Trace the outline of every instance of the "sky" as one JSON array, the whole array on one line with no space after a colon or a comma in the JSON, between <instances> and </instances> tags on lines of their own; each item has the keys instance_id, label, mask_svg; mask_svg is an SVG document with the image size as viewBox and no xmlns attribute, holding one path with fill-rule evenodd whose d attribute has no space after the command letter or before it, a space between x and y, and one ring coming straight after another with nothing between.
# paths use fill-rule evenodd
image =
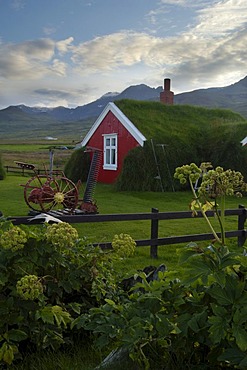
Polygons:
<instances>
[{"instance_id":1,"label":"sky","mask_svg":"<svg viewBox=\"0 0 247 370\"><path fill-rule=\"evenodd\" d=\"M51 107L62 106L72 108L92 102L108 92L120 92L132 85L146 84L151 87L162 86L165 78L171 78L171 90L176 94L203 88L228 86L247 76L247 0L0 0L0 109L13 105L24 104L30 106Z\"/></svg>"}]
</instances>

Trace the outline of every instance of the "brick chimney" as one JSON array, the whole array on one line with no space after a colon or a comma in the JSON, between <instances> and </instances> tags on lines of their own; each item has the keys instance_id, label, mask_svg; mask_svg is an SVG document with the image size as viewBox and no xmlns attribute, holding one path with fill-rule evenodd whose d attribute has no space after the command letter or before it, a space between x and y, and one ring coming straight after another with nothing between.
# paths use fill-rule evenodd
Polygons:
<instances>
[{"instance_id":1,"label":"brick chimney","mask_svg":"<svg viewBox=\"0 0 247 370\"><path fill-rule=\"evenodd\" d=\"M174 97L174 93L171 91L170 90L171 80L167 78L165 79L164 80L164 91L160 93L160 102L167 105L173 105Z\"/></svg>"}]
</instances>

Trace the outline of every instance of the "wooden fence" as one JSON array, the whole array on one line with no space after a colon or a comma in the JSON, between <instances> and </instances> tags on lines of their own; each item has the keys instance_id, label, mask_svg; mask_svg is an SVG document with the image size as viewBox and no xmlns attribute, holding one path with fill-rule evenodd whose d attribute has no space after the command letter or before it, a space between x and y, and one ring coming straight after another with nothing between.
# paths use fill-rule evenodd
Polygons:
<instances>
[{"instance_id":1,"label":"wooden fence","mask_svg":"<svg viewBox=\"0 0 247 370\"><path fill-rule=\"evenodd\" d=\"M168 245L198 241L210 240L214 238L213 233L195 234L174 236L159 238L159 221L166 220L191 219L191 211L167 212L161 212L156 208L152 208L151 213L127 214L96 214L74 215L66 215L62 214L58 216L57 213L48 212L53 216L58 218L62 221L70 223L87 223L110 222L115 222L117 221L122 222L126 221L149 220L151 221L150 230L150 239L135 240L138 247L145 246L150 246L150 258L158 258L158 246L164 245ZM226 210L225 213L226 216L238 216L238 229L236 230L226 232L226 238L237 237L238 246L243 246L246 240L247 232L244 227L247 215L245 207L240 204L238 209ZM40 219L35 219L31 216L23 217L18 216L9 218L15 225L26 224L37 224L41 222ZM104 243L96 243L93 245L98 245L103 249L107 249L111 248L111 242ZM214 217L214 212L208 210L207 215L209 217ZM198 213L198 217L203 217L199 211Z\"/></svg>"},{"instance_id":2,"label":"wooden fence","mask_svg":"<svg viewBox=\"0 0 247 370\"><path fill-rule=\"evenodd\" d=\"M11 173L20 174L23 176L30 176L34 175L34 171L30 169L18 166L10 166L6 165L8 166L4 166L6 173ZM36 169L35 167L35 174L40 175L46 175L49 171L45 169ZM60 175L62 172L63 171L58 169L52 171L53 175Z\"/></svg>"}]
</instances>

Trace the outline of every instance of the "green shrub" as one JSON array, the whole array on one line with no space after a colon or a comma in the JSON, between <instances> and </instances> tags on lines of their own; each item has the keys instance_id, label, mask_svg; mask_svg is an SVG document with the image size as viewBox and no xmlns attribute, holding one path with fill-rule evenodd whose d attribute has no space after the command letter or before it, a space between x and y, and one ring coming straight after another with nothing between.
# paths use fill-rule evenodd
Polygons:
<instances>
[{"instance_id":1,"label":"green shrub","mask_svg":"<svg viewBox=\"0 0 247 370\"><path fill-rule=\"evenodd\" d=\"M154 158L150 154L150 146L146 145L145 144L145 148L139 147L135 148L128 153L124 160L122 171L116 183L116 189L120 191L126 190L137 191L150 191L154 189L157 191L160 190L160 186L155 177L157 175L155 167Z\"/></svg>"},{"instance_id":2,"label":"green shrub","mask_svg":"<svg viewBox=\"0 0 247 370\"><path fill-rule=\"evenodd\" d=\"M219 166L212 170L211 162L204 162L199 169L194 162L177 168L174 177L179 180L181 184L189 183L193 196L190 207L195 217L199 209L214 237L214 241L208 247L201 247L193 243L187 246L180 256L180 265L187 263L188 278L169 281L165 272L158 271L156 279L150 281L149 276L143 272L135 275L136 283L127 294L120 290L117 300L106 299L104 305L97 309L92 308L89 313L77 318L72 325L92 331L96 336L96 344L101 348L105 346L114 346L116 360L124 351L142 369L152 369L175 370L187 368L202 369L247 369L247 269L246 250L243 255L230 252L225 245L225 228L224 224L225 210L225 197L246 191L246 184L241 173L233 170L225 170ZM206 213L209 209L213 210L220 225L221 235L217 234ZM195 190L195 184L200 177L202 183Z\"/></svg>"},{"instance_id":3,"label":"green shrub","mask_svg":"<svg viewBox=\"0 0 247 370\"><path fill-rule=\"evenodd\" d=\"M180 263L187 263L189 270L188 279L183 281L177 279L169 281L165 272L160 272L157 280L149 282L145 273L138 274L142 281L136 283L129 295L120 293L117 300L106 299L104 305L96 309L92 308L88 314L82 316L76 320L76 325L91 331L96 335L96 345L100 348L110 346L118 351L127 350L133 361L143 369L181 370L186 368L203 369L246 369L247 365L247 278L247 265L246 258L231 252L225 247L216 248L212 246L200 249L197 245L189 245L180 256Z\"/></svg>"},{"instance_id":4,"label":"green shrub","mask_svg":"<svg viewBox=\"0 0 247 370\"><path fill-rule=\"evenodd\" d=\"M65 175L72 181L76 184L79 180L84 183L87 179L88 174L91 162L89 153L85 152L85 148L81 148L76 150L71 154L71 155L65 166L64 171Z\"/></svg>"},{"instance_id":5,"label":"green shrub","mask_svg":"<svg viewBox=\"0 0 247 370\"><path fill-rule=\"evenodd\" d=\"M1 155L0 156L0 180L3 180L6 176L6 172L3 166Z\"/></svg>"},{"instance_id":6,"label":"green shrub","mask_svg":"<svg viewBox=\"0 0 247 370\"><path fill-rule=\"evenodd\" d=\"M14 226L8 221L1 221L0 226L0 368L4 364L11 364L15 358L20 359L21 352L32 345L32 349L38 349L50 347L56 350L60 345L68 343L72 344L76 330L69 330L71 322L84 312L88 312L89 308L96 306L101 302L103 297L111 298L116 288L110 257L99 248L91 246L83 239L79 239L77 232L73 227L66 223L62 223L51 225L45 224L41 226Z\"/></svg>"}]
</instances>

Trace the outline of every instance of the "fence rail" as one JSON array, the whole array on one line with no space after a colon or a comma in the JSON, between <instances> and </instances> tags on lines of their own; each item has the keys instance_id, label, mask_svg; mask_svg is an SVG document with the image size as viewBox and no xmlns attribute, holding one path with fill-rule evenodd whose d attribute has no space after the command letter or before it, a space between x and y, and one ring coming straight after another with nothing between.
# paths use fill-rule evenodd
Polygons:
<instances>
[{"instance_id":1,"label":"fence rail","mask_svg":"<svg viewBox=\"0 0 247 370\"><path fill-rule=\"evenodd\" d=\"M18 166L10 166L6 165L4 167L6 171L6 173L17 173L23 175L21 176L29 175L27 176L34 175L34 171L30 169ZM48 173L49 171L45 169L36 169L35 167L35 173L39 175L44 174L44 175ZM61 174L62 170L56 169L58 170L53 170L53 175L60 174Z\"/></svg>"},{"instance_id":2,"label":"fence rail","mask_svg":"<svg viewBox=\"0 0 247 370\"><path fill-rule=\"evenodd\" d=\"M158 238L159 230L159 220L173 220L191 218L191 211L167 212L161 212L156 208L152 208L150 213L128 214L96 214L74 215L66 215L62 214L58 216L57 213L48 212L53 216L58 218L62 221L70 223L87 223L110 222L114 222L118 221L121 222L128 221L151 220L150 231L150 239L135 240L138 247L145 246L150 246L150 258L158 258L158 246L176 244L188 242L209 240L214 238L213 233L195 234ZM247 215L247 211L245 207L240 204L238 209L232 209L224 211L226 216L237 216L238 220L238 230L228 231L225 234L226 238L236 237L238 242L238 246L243 246L246 240L247 232L245 229L245 224ZM38 224L42 221L39 219L34 219L33 216L28 216L24 217L19 216L7 218L15 225L26 224ZM98 245L103 249L107 249L111 248L111 242L107 242L103 243L96 243L93 245ZM209 211L206 213L208 217L213 217L215 212ZM200 211L198 213L198 217L203 217ZM220 232L216 234L220 236Z\"/></svg>"}]
</instances>

